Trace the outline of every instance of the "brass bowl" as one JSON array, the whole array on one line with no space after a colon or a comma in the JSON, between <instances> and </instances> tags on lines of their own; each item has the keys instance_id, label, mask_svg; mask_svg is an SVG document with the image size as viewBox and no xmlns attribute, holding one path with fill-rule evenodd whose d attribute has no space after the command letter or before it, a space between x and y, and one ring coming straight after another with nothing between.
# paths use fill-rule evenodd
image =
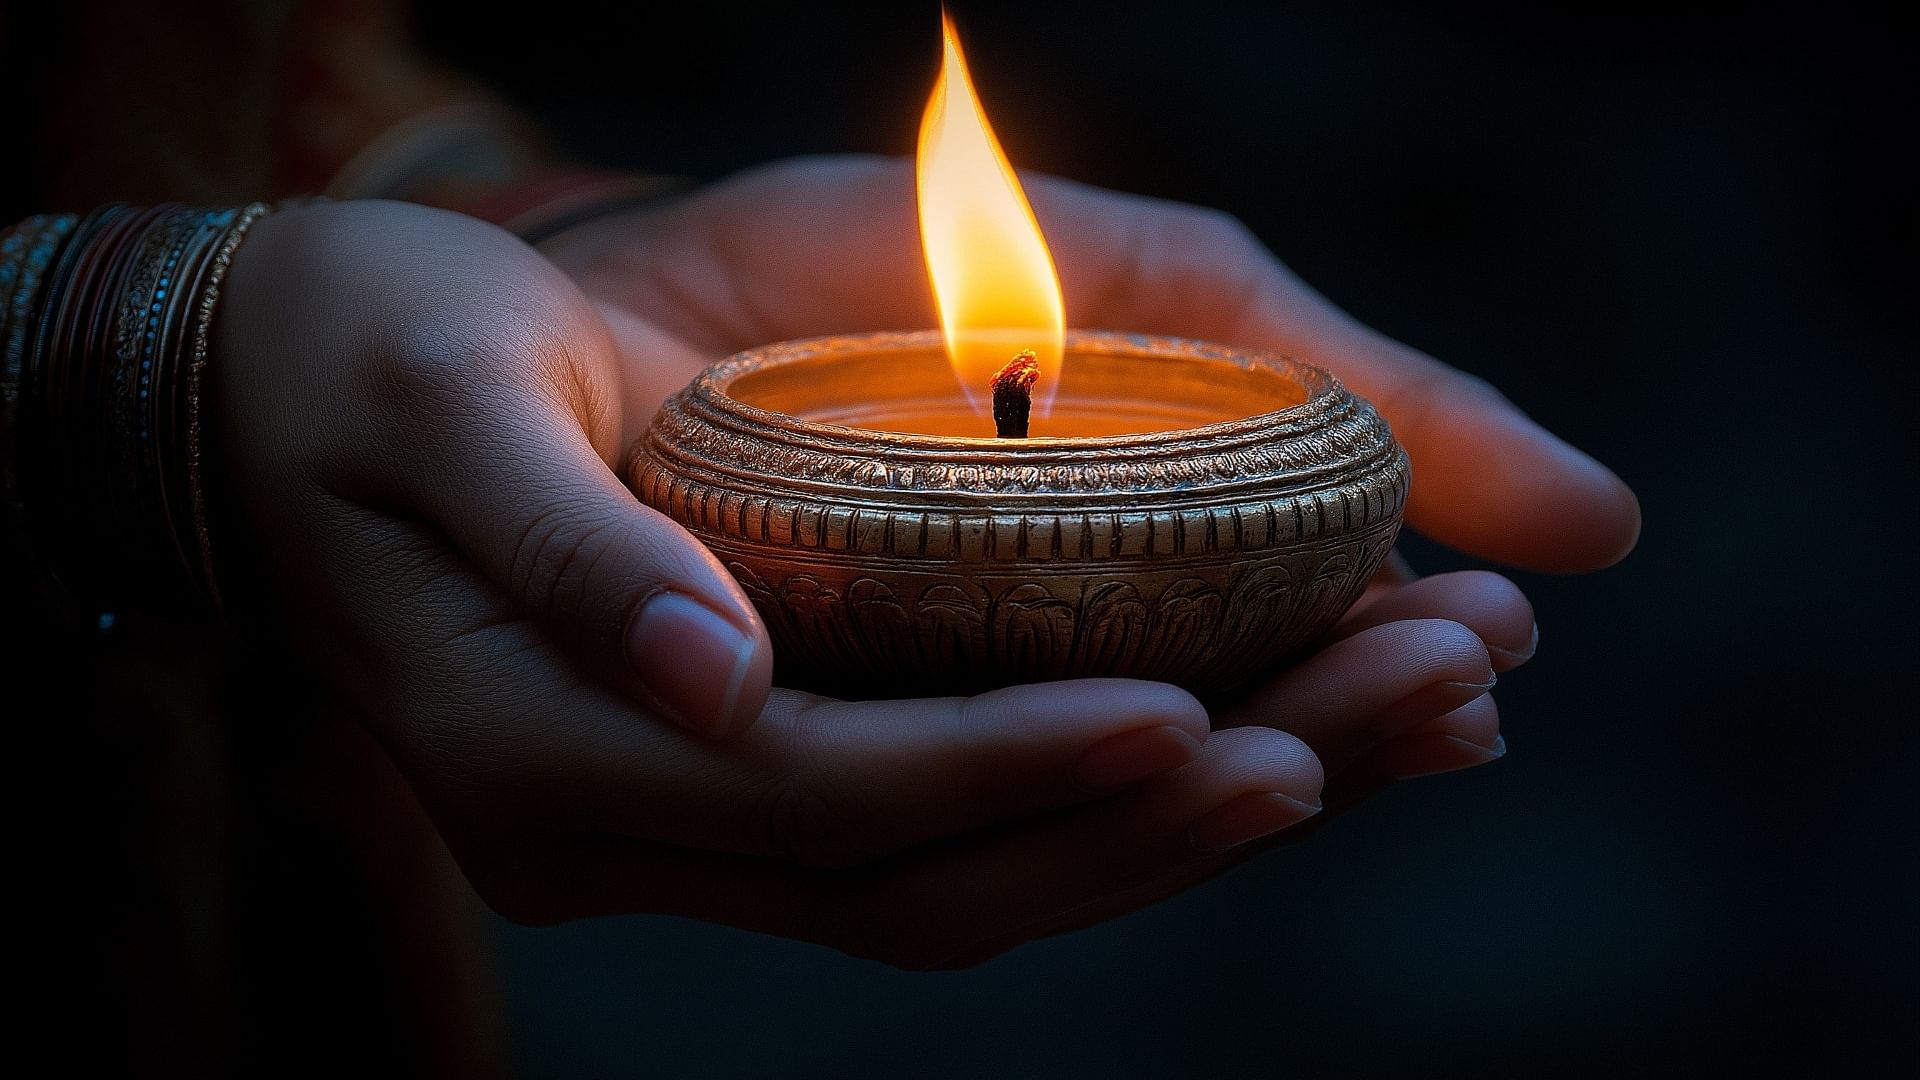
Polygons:
<instances>
[{"instance_id":1,"label":"brass bowl","mask_svg":"<svg viewBox=\"0 0 1920 1080\"><path fill-rule=\"evenodd\" d=\"M1172 338L1072 331L1052 417L1082 434L1049 437L1044 419L1027 441L972 437L992 430L958 395L938 332L888 333L787 342L745 352L713 365L665 405L629 457L628 481L641 499L691 531L730 569L764 617L776 649L779 683L846 696L952 693L1058 678L1119 676L1168 681L1204 694L1230 690L1312 647L1351 605L1392 549L1408 490L1408 459L1375 409L1322 370L1288 358Z\"/></svg>"}]
</instances>

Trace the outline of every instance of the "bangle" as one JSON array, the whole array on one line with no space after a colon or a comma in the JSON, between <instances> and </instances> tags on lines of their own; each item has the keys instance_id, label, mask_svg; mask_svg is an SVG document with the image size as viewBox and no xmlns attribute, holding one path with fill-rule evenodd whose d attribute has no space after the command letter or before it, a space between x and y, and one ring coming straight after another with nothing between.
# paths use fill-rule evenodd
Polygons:
<instances>
[{"instance_id":1,"label":"bangle","mask_svg":"<svg viewBox=\"0 0 1920 1080\"><path fill-rule=\"evenodd\" d=\"M224 278L235 252L256 221L270 212L268 206L256 202L241 209L224 228L205 282L197 295L193 335L189 343L187 382L187 509L192 527L199 582L216 610L221 610L220 594L214 569L207 517L203 458L202 397L212 321Z\"/></svg>"},{"instance_id":2,"label":"bangle","mask_svg":"<svg viewBox=\"0 0 1920 1080\"><path fill-rule=\"evenodd\" d=\"M189 595L220 608L207 525L202 463L201 410L209 335L223 278L236 248L266 206L210 209L168 205L144 209L112 204L77 219L29 218L0 241L0 345L6 349L4 426L0 426L0 459L7 463L10 533L27 537L30 556L50 598L68 610L93 615L106 608Z\"/></svg>"}]
</instances>

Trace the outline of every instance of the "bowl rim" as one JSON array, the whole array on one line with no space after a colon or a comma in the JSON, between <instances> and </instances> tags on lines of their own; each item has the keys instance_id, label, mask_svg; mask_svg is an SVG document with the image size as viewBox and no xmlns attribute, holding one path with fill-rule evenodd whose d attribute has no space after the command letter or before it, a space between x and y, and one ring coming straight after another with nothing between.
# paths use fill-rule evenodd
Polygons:
<instances>
[{"instance_id":1,"label":"bowl rim","mask_svg":"<svg viewBox=\"0 0 1920 1080\"><path fill-rule=\"evenodd\" d=\"M828 335L781 341L738 352L705 368L683 391L684 400L699 401L726 418L750 421L757 427L847 446L883 447L894 452L936 454L947 460L1013 459L1029 461L1050 451L1134 450L1164 452L1172 444L1229 440L1254 435L1272 437L1275 426L1310 420L1346 399L1363 401L1328 370L1276 351L1240 347L1188 338L1134 332L1076 329L1065 331L1065 351L1100 355L1150 358L1171 356L1231 363L1243 369L1278 368L1305 388L1306 400L1274 410L1193 427L1099 436L1037 436L1020 439L899 432L821 421L749 404L729 393L735 380L772 367L804 363L821 355L945 349L944 337L939 329Z\"/></svg>"}]
</instances>

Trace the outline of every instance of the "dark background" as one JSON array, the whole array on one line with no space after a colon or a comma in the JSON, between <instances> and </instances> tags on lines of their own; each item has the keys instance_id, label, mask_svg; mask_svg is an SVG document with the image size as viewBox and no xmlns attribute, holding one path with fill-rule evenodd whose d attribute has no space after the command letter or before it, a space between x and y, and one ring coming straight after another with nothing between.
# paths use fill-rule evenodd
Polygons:
<instances>
[{"instance_id":1,"label":"dark background","mask_svg":"<svg viewBox=\"0 0 1920 1080\"><path fill-rule=\"evenodd\" d=\"M1904 1077L1920 1066L1920 899L1914 549L1916 198L1912 36L1832 3L1792 13L1667 5L1659 17L1560 11L1518 17L1402 4L1051 3L953 0L982 95L1013 161L1088 182L1218 206L1241 216L1302 276L1367 322L1498 384L1527 411L1620 471L1644 500L1646 535L1623 566L1584 580L1517 575L1539 609L1541 655L1498 690L1512 754L1495 766L1402 785L1316 835L1154 909L953 974L909 975L816 948L688 922L640 917L496 934L520 1070L527 1077L1053 1078L1689 1075ZM555 0L509 8L428 0L415 4L424 44L532 111L588 160L708 179L791 153L908 151L939 58L934 0L865 5ZM75 700L94 668L58 666L0 634L0 702L16 793L10 845L21 1053L166 1063L165 1044L220 1036L167 1030L207 986L164 987L167 957L126 950L118 908L151 898L125 887L122 818L174 837L188 872L219 855L199 850L203 747L169 745L152 710L117 713L105 749ZM327 1068L350 1054L374 1077L406 1066L311 1034L343 999L374 1013L412 989L357 981L367 936L325 878L290 876L246 911L273 988L247 1006L304 1033L275 1073ZM44 75L82 50L48 29L87 5L0 4L8 143L0 153L0 221L39 208L32 131L58 101ZM285 685L230 701L254 742L297 741ZM179 643L102 691L146 698L192 665ZM252 822L259 853L329 841L312 821ZM149 907L213 941L225 908L196 909L189 893ZM111 1048L113 1008L149 1014L150 1040ZM1407 551L1428 572L1468 563L1414 538ZM223 87L224 60L163 76ZM123 784L115 756L163 779L153 791ZM246 783L278 797L292 781L268 769ZM163 711L195 714L205 699L172 692ZM351 802L353 784L328 774L325 790ZM39 632L6 607L5 631Z\"/></svg>"},{"instance_id":2,"label":"dark background","mask_svg":"<svg viewBox=\"0 0 1920 1080\"><path fill-rule=\"evenodd\" d=\"M1365 321L1496 383L1534 416L1615 467L1642 496L1646 534L1626 564L1588 580L1519 576L1540 611L1542 652L1499 690L1512 753L1498 766L1404 785L1314 838L1149 911L951 975L904 974L814 948L675 920L634 918L531 931L502 927L499 941L523 1072L534 1077L657 1075L1194 1077L1644 1073L1876 1075L1920 1062L1914 792L1912 551L1914 176L1896 166L1914 142L1909 57L1889 26L1826 6L1813 13L1490 16L1407 5L1031 4L954 0L978 85L1013 161L1093 183L1219 206L1240 216L1303 276ZM673 17L594 6L592 34L473 23L462 5L424 5L427 43L535 111L589 158L705 178L798 152L907 152L937 60L936 7L714 3ZM1465 563L1416 540L1408 552L1424 571Z\"/></svg>"},{"instance_id":3,"label":"dark background","mask_svg":"<svg viewBox=\"0 0 1920 1080\"><path fill-rule=\"evenodd\" d=\"M1916 861L1913 586L1914 175L1896 167L1915 141L1908 52L1888 25L1842 12L1494 15L1404 5L1050 4L954 1L988 113L1014 162L1102 185L1214 205L1239 215L1302 275L1363 320L1498 384L1531 414L1619 470L1644 500L1645 538L1627 563L1587 580L1518 576L1538 606L1542 652L1498 692L1513 753L1494 767L1403 785L1314 838L1151 910L955 974L907 975L820 949L686 922L642 917L499 934L521 1068L530 1077L713 1076L1150 1077L1628 1074L1876 1075L1920 1063ZM465 4L423 5L426 43L543 117L579 153L606 162L708 178L791 153L908 151L938 57L933 2L867 8L735 2L676 11L545 2L541 19L476 23ZM1467 564L1416 539L1408 552L1423 571Z\"/></svg>"},{"instance_id":4,"label":"dark background","mask_svg":"<svg viewBox=\"0 0 1920 1080\"><path fill-rule=\"evenodd\" d=\"M978 85L1013 161L1093 183L1219 206L1240 216L1303 276L1365 321L1496 383L1534 416L1615 467L1642 496L1646 534L1626 564L1588 580L1519 576L1540 611L1542 652L1499 690L1512 753L1495 767L1403 785L1314 838L1151 910L955 974L907 975L809 946L650 917L499 934L521 1067L529 1077L656 1075L1240 1077L1279 1075L1878 1074L1920 1062L1916 861L1913 586L1914 176L1896 166L1914 142L1909 56L1888 25L1828 7L1798 14L1459 14L1414 5L1028 4L954 0ZM474 23L461 4L423 6L427 43L547 119L579 153L607 162L710 178L790 153L908 151L938 57L933 3L871 9L771 3L711 3L673 16L592 5L593 33ZM1465 564L1415 540L1408 552L1424 571Z\"/></svg>"},{"instance_id":5,"label":"dark background","mask_svg":"<svg viewBox=\"0 0 1920 1080\"><path fill-rule=\"evenodd\" d=\"M1215 205L1239 215L1305 278L1367 322L1498 384L1527 411L1617 469L1641 493L1647 531L1623 566L1584 580L1517 575L1539 609L1542 652L1498 691L1512 754L1494 767L1402 785L1312 838L1148 911L953 974L909 975L816 948L678 920L639 917L497 933L521 1073L532 1078L660 1076L1024 1078L1447 1075L1905 1075L1920 1063L1920 896L1913 577L1916 240L1911 46L1888 25L1829 4L1795 14L1675 8L1662 15L1438 13L1427 6L953 2L982 95L1013 161L1092 183ZM868 5L540 3L489 15L470 2L417 5L423 43L535 113L586 159L707 179L791 153L908 151L939 54L933 0ZM21 844L65 842L101 795L80 780L15 819ZM42 748L64 711L9 726L19 769L67 778L82 765ZM17 891L65 903L99 853L81 844ZM39 1010L85 1029L91 1005L27 967ZM326 913L273 909L287 937L327 946ZM27 945L66 953L73 924L27 918ZM1415 538L1407 553L1426 571L1469 564ZM62 54L25 34L20 53Z\"/></svg>"}]
</instances>

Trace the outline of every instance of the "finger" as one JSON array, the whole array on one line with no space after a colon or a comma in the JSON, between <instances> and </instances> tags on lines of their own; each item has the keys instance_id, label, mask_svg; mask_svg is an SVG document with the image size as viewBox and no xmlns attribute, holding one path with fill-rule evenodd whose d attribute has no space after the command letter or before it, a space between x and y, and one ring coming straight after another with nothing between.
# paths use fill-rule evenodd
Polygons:
<instances>
[{"instance_id":1,"label":"finger","mask_svg":"<svg viewBox=\"0 0 1920 1080\"><path fill-rule=\"evenodd\" d=\"M1463 740L1488 751L1499 751L1504 747L1499 710L1494 696L1490 692L1432 721L1417 725L1407 731L1411 735L1424 735L1437 734Z\"/></svg>"},{"instance_id":2,"label":"finger","mask_svg":"<svg viewBox=\"0 0 1920 1080\"><path fill-rule=\"evenodd\" d=\"M592 451L578 431L558 422L501 439L475 461L466 480L442 490L435 500L444 508L433 515L487 577L565 646L569 657L693 732L716 740L734 736L760 715L771 684L772 650L764 625L729 573L703 545L664 515L638 502Z\"/></svg>"},{"instance_id":3,"label":"finger","mask_svg":"<svg viewBox=\"0 0 1920 1080\"><path fill-rule=\"evenodd\" d=\"M1119 798L1081 808L1013 830L919 853L856 874L797 871L758 860L603 844L585 850L569 884L580 906L570 914L651 911L681 914L820 943L906 967L932 967L981 940L1077 909L1212 856L1206 846L1247 842L1306 820L1316 811L1322 773L1310 750L1284 733L1251 728L1215 734L1192 763Z\"/></svg>"},{"instance_id":4,"label":"finger","mask_svg":"<svg viewBox=\"0 0 1920 1080\"><path fill-rule=\"evenodd\" d=\"M1278 847L1300 844L1396 781L1489 763L1505 754L1505 741L1499 734L1499 719L1491 695L1486 695L1406 736L1383 745L1345 770L1330 777L1323 790L1324 811L1305 822L1207 859L1199 860L1129 890L1115 893L1072 911L1023 926L977 943L944 961L941 967L962 968L973 966L1028 941L1076 931L1153 904L1210 880L1240 863Z\"/></svg>"},{"instance_id":5,"label":"finger","mask_svg":"<svg viewBox=\"0 0 1920 1080\"><path fill-rule=\"evenodd\" d=\"M1119 679L1090 679L1006 688L969 698L842 702L777 689L761 722L703 766L700 784L708 789L745 791L744 805L726 808L727 818L745 820L743 836L681 835L673 839L818 866L854 866L934 840L1102 796L1187 764L1209 736L1207 711L1190 694L1165 684Z\"/></svg>"},{"instance_id":6,"label":"finger","mask_svg":"<svg viewBox=\"0 0 1920 1080\"><path fill-rule=\"evenodd\" d=\"M1329 368L1380 409L1411 458L1414 478L1407 507L1408 522L1440 543L1486 558L1540 572L1586 572L1615 564L1635 546L1640 528L1639 504L1630 489L1607 468L1530 419L1490 385L1372 331L1334 307L1274 262L1235 339L1276 349Z\"/></svg>"},{"instance_id":7,"label":"finger","mask_svg":"<svg viewBox=\"0 0 1920 1080\"><path fill-rule=\"evenodd\" d=\"M1182 771L1143 786L1142 792L1112 806L1090 808L1002 843L932 859L922 867L908 869L867 892L865 911L877 913L922 909L946 897L961 897L969 920L945 933L918 934L908 967L947 966L983 940L1061 918L1220 860L1225 852L1255 844L1309 822L1319 813L1324 773L1307 747L1282 733L1252 728L1216 734L1197 762Z\"/></svg>"},{"instance_id":8,"label":"finger","mask_svg":"<svg viewBox=\"0 0 1920 1080\"><path fill-rule=\"evenodd\" d=\"M486 813L484 791L511 789L516 800L539 804L555 826L816 865L848 866L1015 818L1095 799L1187 763L1209 737L1207 713L1190 694L1164 684L1110 678L1013 687L969 698L850 703L776 690L761 721L728 743L714 744L658 723L596 683L580 679L540 628L516 617L488 583L424 532L362 509L362 528L343 531L338 543L363 572L364 591L382 601L360 606L347 623L369 638L355 685L369 687L366 704L392 720L400 754Z\"/></svg>"},{"instance_id":9,"label":"finger","mask_svg":"<svg viewBox=\"0 0 1920 1080\"><path fill-rule=\"evenodd\" d=\"M581 667L707 735L724 735L757 715L768 685L772 653L755 613L726 572L695 540L633 498L607 465L623 451L619 365L605 326L570 280L503 230L463 216L395 204L355 203L324 211L295 211L255 254L263 266L314 266L314 302L289 313L282 304L255 302L240 311L254 322L226 327L223 344L290 339L316 351L310 367L325 374L318 397L286 395L285 413L238 419L254 429L242 445L284 447L278 457L300 465L295 480L366 505L396 506L433 523L510 603L542 624ZM283 316L312 325L262 323Z\"/></svg>"},{"instance_id":10,"label":"finger","mask_svg":"<svg viewBox=\"0 0 1920 1080\"><path fill-rule=\"evenodd\" d=\"M1376 626L1405 620L1446 619L1465 625L1485 644L1495 670L1502 673L1524 664L1537 650L1538 634L1530 604L1515 584L1500 575L1485 571L1463 571L1436 575L1381 592L1372 602L1349 612L1336 627L1333 637L1344 638Z\"/></svg>"},{"instance_id":11,"label":"finger","mask_svg":"<svg viewBox=\"0 0 1920 1080\"><path fill-rule=\"evenodd\" d=\"M1472 629L1447 620L1416 620L1373 627L1336 642L1281 675L1220 715L1222 725L1260 724L1287 730L1305 741L1332 771L1338 772L1375 745L1443 715L1490 690L1496 679L1486 648Z\"/></svg>"},{"instance_id":12,"label":"finger","mask_svg":"<svg viewBox=\"0 0 1920 1080\"><path fill-rule=\"evenodd\" d=\"M1632 492L1606 468L1529 419L1487 384L1369 329L1299 280L1235 220L1216 212L1092 189L1051 178L1028 179L1037 215L1049 236L1076 323L1203 338L1280 351L1327 368L1382 410L1413 461L1414 477L1408 509L1408 521L1443 544L1535 571L1576 572L1612 565L1633 548L1641 518Z\"/></svg>"},{"instance_id":13,"label":"finger","mask_svg":"<svg viewBox=\"0 0 1920 1080\"><path fill-rule=\"evenodd\" d=\"M1497 761L1507 753L1507 742L1501 733L1498 711L1493 697L1489 693L1446 715L1383 743L1368 755L1367 769L1387 774L1396 779L1409 779L1465 769Z\"/></svg>"}]
</instances>

